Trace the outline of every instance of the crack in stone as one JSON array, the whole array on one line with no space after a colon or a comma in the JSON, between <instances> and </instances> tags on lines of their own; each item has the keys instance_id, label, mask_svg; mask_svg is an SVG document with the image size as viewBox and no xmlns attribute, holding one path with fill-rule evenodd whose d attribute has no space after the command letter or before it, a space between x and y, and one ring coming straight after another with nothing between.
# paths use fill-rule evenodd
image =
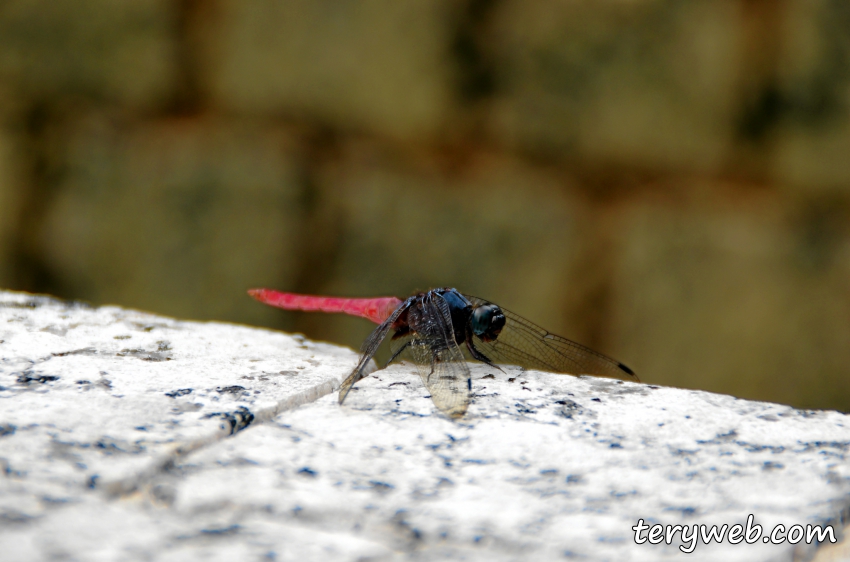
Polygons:
<instances>
[{"instance_id":1,"label":"crack in stone","mask_svg":"<svg viewBox=\"0 0 850 562\"><path fill-rule=\"evenodd\" d=\"M152 493L156 485L152 483L157 477L173 468L179 460L185 458L192 453L230 437L254 425L271 421L281 413L315 401L337 389L339 384L337 380L328 380L316 386L282 400L272 407L261 409L253 413L242 405L235 412L211 414L207 417L220 416L226 423L221 423L218 430L206 436L182 443L161 457L152 462L148 467L129 477L93 486L104 490L107 496L115 498L124 497L145 489Z\"/></svg>"}]
</instances>

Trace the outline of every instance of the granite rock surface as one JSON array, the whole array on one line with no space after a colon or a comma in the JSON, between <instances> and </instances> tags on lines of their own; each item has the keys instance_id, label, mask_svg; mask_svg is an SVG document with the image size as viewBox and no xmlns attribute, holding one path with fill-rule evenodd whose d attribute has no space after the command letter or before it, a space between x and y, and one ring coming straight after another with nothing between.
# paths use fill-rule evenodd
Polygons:
<instances>
[{"instance_id":1,"label":"granite rock surface","mask_svg":"<svg viewBox=\"0 0 850 562\"><path fill-rule=\"evenodd\" d=\"M697 544L689 556L680 537L667 544L635 544L633 527L642 518L648 525L745 524L749 514L768 532L775 525L839 525L850 504L850 419L834 411L804 411L777 404L747 401L729 396L588 377L561 376L507 366L502 372L480 364L473 367L473 401L465 418L453 422L435 409L411 365L394 365L361 381L341 407L332 392L356 362L354 351L289 335L235 325L181 321L113 307L94 308L21 293L1 292L0 305L0 547L4 560L291 560L300 559L373 560L418 559L513 560L517 559L650 560L807 560L816 554L816 544Z\"/></svg>"}]
</instances>

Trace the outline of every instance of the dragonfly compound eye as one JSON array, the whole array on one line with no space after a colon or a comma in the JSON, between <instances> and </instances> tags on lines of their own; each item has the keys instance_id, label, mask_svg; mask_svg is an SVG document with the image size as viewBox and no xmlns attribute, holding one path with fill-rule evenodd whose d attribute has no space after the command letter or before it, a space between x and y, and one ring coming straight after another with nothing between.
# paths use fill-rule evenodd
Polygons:
<instances>
[{"instance_id":1,"label":"dragonfly compound eye","mask_svg":"<svg viewBox=\"0 0 850 562\"><path fill-rule=\"evenodd\" d=\"M473 333L485 341L491 341L496 339L504 326L506 321L505 316L500 308L495 305L492 304L480 306L473 310L470 321Z\"/></svg>"}]
</instances>

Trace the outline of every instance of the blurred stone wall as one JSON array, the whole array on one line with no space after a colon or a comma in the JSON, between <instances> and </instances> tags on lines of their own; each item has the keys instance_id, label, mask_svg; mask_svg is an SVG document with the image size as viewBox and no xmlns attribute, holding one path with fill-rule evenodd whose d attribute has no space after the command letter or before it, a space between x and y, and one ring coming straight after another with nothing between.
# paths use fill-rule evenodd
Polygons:
<instances>
[{"instance_id":1,"label":"blurred stone wall","mask_svg":"<svg viewBox=\"0 0 850 562\"><path fill-rule=\"evenodd\" d=\"M448 285L493 300L555 331L615 356L633 367L646 382L712 390L801 406L850 409L850 5L843 0L453 0L252 0L6 0L0 4L0 285L187 317L268 325L354 346L372 329L363 319L279 312L250 301L244 289L261 286L318 294L375 296Z\"/></svg>"}]
</instances>

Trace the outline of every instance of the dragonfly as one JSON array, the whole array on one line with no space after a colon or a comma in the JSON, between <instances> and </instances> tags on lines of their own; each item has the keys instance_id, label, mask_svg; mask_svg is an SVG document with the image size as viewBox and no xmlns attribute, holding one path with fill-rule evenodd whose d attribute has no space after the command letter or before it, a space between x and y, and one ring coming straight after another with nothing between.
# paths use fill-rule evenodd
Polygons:
<instances>
[{"instance_id":1,"label":"dragonfly","mask_svg":"<svg viewBox=\"0 0 850 562\"><path fill-rule=\"evenodd\" d=\"M567 374L607 376L640 382L634 371L622 363L575 342L552 333L516 314L487 300L464 294L453 288L439 288L416 294L404 300L394 297L360 298L344 298L304 295L267 289L252 289L247 292L259 302L287 310L316 311L347 314L369 319L378 325L362 344L359 362L340 387L338 400L341 405L354 384L366 376L366 368L386 338L390 337L392 355L386 365L399 358L411 358L435 406L451 418L460 418L466 413L472 394L471 374L463 350L474 359L499 370L497 363L511 364L533 369Z\"/></svg>"}]
</instances>

